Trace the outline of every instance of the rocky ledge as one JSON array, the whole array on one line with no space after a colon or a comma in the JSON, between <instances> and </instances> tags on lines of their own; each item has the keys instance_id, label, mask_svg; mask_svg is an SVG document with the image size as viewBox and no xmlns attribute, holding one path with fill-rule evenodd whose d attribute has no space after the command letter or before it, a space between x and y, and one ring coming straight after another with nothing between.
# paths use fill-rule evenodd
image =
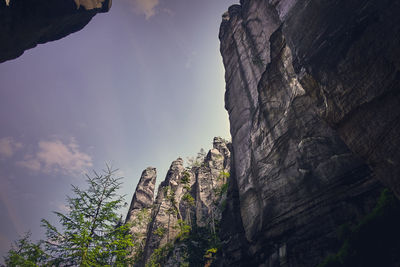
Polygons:
<instances>
[{"instance_id":1,"label":"rocky ledge","mask_svg":"<svg viewBox=\"0 0 400 267\"><path fill-rule=\"evenodd\" d=\"M5 0L0 0L0 63L18 57L23 54L25 50L35 47L36 45L60 39L72 33L80 30L89 23L93 16L99 13L106 12L111 8L112 0Z\"/></svg>"}]
</instances>

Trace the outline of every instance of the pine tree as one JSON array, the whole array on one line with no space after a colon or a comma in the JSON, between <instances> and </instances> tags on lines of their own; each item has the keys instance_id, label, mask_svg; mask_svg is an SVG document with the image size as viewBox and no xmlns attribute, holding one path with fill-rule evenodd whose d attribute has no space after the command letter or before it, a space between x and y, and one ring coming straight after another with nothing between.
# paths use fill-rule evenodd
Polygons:
<instances>
[{"instance_id":1,"label":"pine tree","mask_svg":"<svg viewBox=\"0 0 400 267\"><path fill-rule=\"evenodd\" d=\"M42 242L34 243L30 240L31 235L28 231L22 238L15 242L11 249L9 250L7 255L4 259L6 266L12 267L17 266L35 267L44 264L47 258L45 253L42 248Z\"/></svg>"},{"instance_id":2,"label":"pine tree","mask_svg":"<svg viewBox=\"0 0 400 267\"><path fill-rule=\"evenodd\" d=\"M67 197L68 211L64 214L60 212L54 212L58 218L61 226L61 230L43 218L42 225L46 230L47 239L45 243L46 252L51 256L48 265L57 266L126 266L131 260L127 258L130 254L133 243L132 237L129 232L129 226L122 223L121 219L116 212L124 203L124 197L117 194L117 190L121 187L121 178L115 177L116 171L107 166L102 175L95 172L93 177L86 176L89 186L87 190L82 190L76 186L72 186L74 197Z\"/></svg>"}]
</instances>

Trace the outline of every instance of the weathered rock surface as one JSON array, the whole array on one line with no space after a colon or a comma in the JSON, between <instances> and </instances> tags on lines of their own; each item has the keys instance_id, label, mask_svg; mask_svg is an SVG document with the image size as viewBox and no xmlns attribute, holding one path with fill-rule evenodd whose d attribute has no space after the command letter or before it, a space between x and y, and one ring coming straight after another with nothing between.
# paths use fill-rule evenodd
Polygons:
<instances>
[{"instance_id":1,"label":"weathered rock surface","mask_svg":"<svg viewBox=\"0 0 400 267\"><path fill-rule=\"evenodd\" d=\"M188 262L188 246L183 242L188 236L191 229L196 228L204 229L208 235L215 233L221 219L221 215L225 200L230 167L230 144L221 138L214 138L213 147L208 153L197 158L190 167L184 167L183 160L179 158L172 163L164 181L160 184L156 199L153 204L148 196L153 192L154 186L146 191L145 197L141 197L142 201L138 201L140 189L146 187L145 182L151 177L152 182L155 175L148 174L148 168L143 174L131 205L130 214L127 220L132 222L137 221L138 216L134 216L136 209L142 213L144 207L148 212L151 208L151 217L146 227L132 228L132 234L144 233L143 229L148 228L145 239L146 243L142 251L134 251L140 257L135 260L138 267L150 262L157 263L163 266L177 266L181 263ZM200 249L198 243L192 242L193 250ZM199 251L202 260L205 252Z\"/></svg>"},{"instance_id":2,"label":"weathered rock surface","mask_svg":"<svg viewBox=\"0 0 400 267\"><path fill-rule=\"evenodd\" d=\"M110 9L112 0L14 0L6 1L0 0L0 63L21 56L25 50L35 47L36 45L60 39L74 32L81 30L97 13L106 12Z\"/></svg>"},{"instance_id":3,"label":"weathered rock surface","mask_svg":"<svg viewBox=\"0 0 400 267\"><path fill-rule=\"evenodd\" d=\"M231 124L232 145L220 139L214 139L214 146L199 164L187 170L181 158L173 162L164 182L160 186L151 216L141 263L155 263L164 266L175 266L188 263L188 254L200 247L197 239L184 242L181 238L185 233L185 226L203 228L212 233L219 232L222 243L218 260L211 254L207 266L213 263L220 266L309 267L317 266L329 253L335 253L341 244L337 237L339 227L345 223L355 224L372 210L383 187L382 182L400 196L399 169L400 107L399 103L400 3L393 1L350 0L346 1L242 0L240 5L231 6L223 16L219 37L225 69L226 88L225 101Z\"/></svg>"},{"instance_id":4,"label":"weathered rock surface","mask_svg":"<svg viewBox=\"0 0 400 267\"><path fill-rule=\"evenodd\" d=\"M393 190L400 198L400 151L399 147L400 143L400 33L400 2L387 0L379 1L363 0L351 1L297 1L291 13L284 21L283 30L287 42L293 53L293 63L300 82L306 91L313 99L319 115L333 127L350 149L362 158L372 169L376 177Z\"/></svg>"},{"instance_id":5,"label":"weathered rock surface","mask_svg":"<svg viewBox=\"0 0 400 267\"><path fill-rule=\"evenodd\" d=\"M400 109L395 96L399 91L395 79L398 75L398 18L393 15L398 13L398 3L390 2L383 4L371 1L271 1L247 0L231 7L223 16L220 32L221 48L226 74L226 107L230 117L233 153L232 177L228 194L228 204L222 219L223 265L246 266L316 266L329 252L337 247L335 239L337 227L346 222L354 222L370 211L382 186L372 176L381 177L384 170L394 181L398 170L395 165L390 168L386 165L395 163L399 150L379 142L379 138L388 137L387 143L398 144L399 134L397 113ZM361 106L374 101L376 106L367 112ZM382 179L395 190L397 185L389 183L390 178ZM381 159L385 163L375 162L370 158ZM389 91L392 98L382 97ZM378 33L380 27L385 27L383 31ZM371 119L369 126L364 122ZM383 56L380 49L386 49ZM386 113L392 109L394 114Z\"/></svg>"},{"instance_id":6,"label":"weathered rock surface","mask_svg":"<svg viewBox=\"0 0 400 267\"><path fill-rule=\"evenodd\" d=\"M144 250L148 229L149 223L151 218L150 216L152 211L154 200L154 194L157 172L156 174L156 169L152 167L148 167L147 169L143 171L141 177L137 186L133 197L131 203L127 216L126 221L130 226L130 230L134 238L135 246L133 250L132 255L137 259L141 257L140 251Z\"/></svg>"},{"instance_id":7,"label":"weathered rock surface","mask_svg":"<svg viewBox=\"0 0 400 267\"><path fill-rule=\"evenodd\" d=\"M182 219L182 216L180 212L177 199L183 198L184 190L183 185L180 181L184 174L185 169L183 165L183 160L179 158L172 163L170 168L164 181L160 184L156 200L154 204L154 208L147 238L146 246L144 252L144 261L148 260L155 249L166 244L175 238L178 233L177 229L173 226L177 225L178 219ZM192 179L189 179L189 183L193 183Z\"/></svg>"}]
</instances>

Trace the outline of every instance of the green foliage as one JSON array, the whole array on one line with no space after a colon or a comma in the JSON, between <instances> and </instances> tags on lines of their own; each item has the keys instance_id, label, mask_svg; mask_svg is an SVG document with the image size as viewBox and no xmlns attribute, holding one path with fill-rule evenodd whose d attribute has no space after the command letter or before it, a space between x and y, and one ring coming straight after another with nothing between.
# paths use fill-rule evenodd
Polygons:
<instances>
[{"instance_id":1,"label":"green foliage","mask_svg":"<svg viewBox=\"0 0 400 267\"><path fill-rule=\"evenodd\" d=\"M181 179L181 183L185 184L189 184L190 182L190 174L189 172L185 170L183 173L183 175Z\"/></svg>"},{"instance_id":2,"label":"green foliage","mask_svg":"<svg viewBox=\"0 0 400 267\"><path fill-rule=\"evenodd\" d=\"M188 257L186 261L189 263L189 266L205 266L209 259L203 256L206 255L207 251L214 248L217 251L220 247L220 241L218 235L218 231L216 234L212 234L210 227L198 227L194 224L187 239L183 240L187 247Z\"/></svg>"},{"instance_id":3,"label":"green foliage","mask_svg":"<svg viewBox=\"0 0 400 267\"><path fill-rule=\"evenodd\" d=\"M60 230L56 227L46 220L42 219L42 225L46 230L46 240L45 244L46 250L51 257L49 264L53 265L106 266L121 266L129 263L131 261L126 257L130 254L133 244L132 235L130 234L128 225L124 225L116 212L123 204L124 197L117 195L116 191L121 187L121 178L114 177L116 170L113 170L108 167L101 176L95 172L93 177L87 176L88 189L82 190L75 186L73 186L74 197L67 197L69 211L65 214L59 212L55 212L59 220L61 226Z\"/></svg>"},{"instance_id":4,"label":"green foliage","mask_svg":"<svg viewBox=\"0 0 400 267\"><path fill-rule=\"evenodd\" d=\"M227 190L229 185L230 184L226 183L221 186L221 190L220 195L221 195L227 192Z\"/></svg>"},{"instance_id":5,"label":"green foliage","mask_svg":"<svg viewBox=\"0 0 400 267\"><path fill-rule=\"evenodd\" d=\"M46 261L47 257L46 253L43 250L41 242L34 244L30 239L31 233L26 233L22 238L15 242L15 243L9 251L7 255L4 259L6 265L11 267L18 266L35 267L41 265Z\"/></svg>"},{"instance_id":6,"label":"green foliage","mask_svg":"<svg viewBox=\"0 0 400 267\"><path fill-rule=\"evenodd\" d=\"M211 266L211 265L216 258L216 254L218 250L217 248L211 248L207 250L204 256L207 260L205 265L203 265L207 267Z\"/></svg>"},{"instance_id":7,"label":"green foliage","mask_svg":"<svg viewBox=\"0 0 400 267\"><path fill-rule=\"evenodd\" d=\"M180 219L179 219L176 226L173 226L177 229L179 229L179 232L176 238L178 240L182 241L188 238L191 230L191 226L189 225L184 221Z\"/></svg>"},{"instance_id":8,"label":"green foliage","mask_svg":"<svg viewBox=\"0 0 400 267\"><path fill-rule=\"evenodd\" d=\"M139 248L139 250L138 248L132 258L132 262L135 264L136 263L142 262L143 258L143 256L144 248Z\"/></svg>"},{"instance_id":9,"label":"green foliage","mask_svg":"<svg viewBox=\"0 0 400 267\"><path fill-rule=\"evenodd\" d=\"M146 224L150 221L150 210L146 208L142 208L144 209L141 209L137 215L137 219L139 224L141 225Z\"/></svg>"},{"instance_id":10,"label":"green foliage","mask_svg":"<svg viewBox=\"0 0 400 267\"><path fill-rule=\"evenodd\" d=\"M60 212L54 212L59 220L60 230L43 218L42 225L46 231L46 241L41 241L37 244L33 244L29 239L30 235L28 234L16 242L16 246L11 249L5 259L7 266L125 266L133 262L128 257L132 251L133 243L133 238L129 230L130 225L122 223L117 213L118 209L123 206L124 196L119 196L116 191L121 187L121 178L115 177L116 170L112 170L108 165L102 176L95 172L93 177L87 176L88 189L84 190L72 185L74 195L67 198L68 210L65 214Z\"/></svg>"},{"instance_id":11,"label":"green foliage","mask_svg":"<svg viewBox=\"0 0 400 267\"><path fill-rule=\"evenodd\" d=\"M191 226L184 221L180 219L176 222L178 223L172 228L176 229L180 229L178 234L173 242L169 242L163 246L162 246L155 250L150 257L149 261L146 265L146 267L160 266L164 265L169 255L172 251L174 247L174 244L188 239L191 230ZM154 231L153 233L162 237L165 233L167 229L161 227ZM185 262L181 262L179 266L187 266Z\"/></svg>"},{"instance_id":12,"label":"green foliage","mask_svg":"<svg viewBox=\"0 0 400 267\"><path fill-rule=\"evenodd\" d=\"M164 194L165 198L171 202L171 204L176 204L175 195L175 191L171 189L171 187L170 186L166 186L165 188L164 186Z\"/></svg>"},{"instance_id":13,"label":"green foliage","mask_svg":"<svg viewBox=\"0 0 400 267\"><path fill-rule=\"evenodd\" d=\"M229 184L227 180L230 176L230 174L229 172L221 171L218 177L217 176L217 181L226 181L226 182L219 187L214 188L214 192L215 194L220 196L220 197L227 192Z\"/></svg>"},{"instance_id":14,"label":"green foliage","mask_svg":"<svg viewBox=\"0 0 400 267\"><path fill-rule=\"evenodd\" d=\"M164 186L164 194L165 198L169 201L171 206L168 208L167 213L170 214L176 215L178 213L177 202L175 196L175 192L170 186L166 186L165 188Z\"/></svg>"},{"instance_id":15,"label":"green foliage","mask_svg":"<svg viewBox=\"0 0 400 267\"><path fill-rule=\"evenodd\" d=\"M157 229L153 231L154 234L162 238L165 234L167 229L162 227L158 227Z\"/></svg>"},{"instance_id":16,"label":"green foliage","mask_svg":"<svg viewBox=\"0 0 400 267\"><path fill-rule=\"evenodd\" d=\"M343 244L337 254L328 256L318 267L346 267L361 266L365 267L390 266L395 262L400 262L400 256L398 252L400 249L400 201L391 193L386 188L382 193L374 210L369 214L358 224L351 230L349 225L340 226L339 237L343 239Z\"/></svg>"},{"instance_id":17,"label":"green foliage","mask_svg":"<svg viewBox=\"0 0 400 267\"><path fill-rule=\"evenodd\" d=\"M185 168L191 169L189 168L200 167L203 165L204 165L204 160L206 156L206 153L204 149L202 147L199 152L198 152L196 157L188 157L187 160L187 167Z\"/></svg>"},{"instance_id":18,"label":"green foliage","mask_svg":"<svg viewBox=\"0 0 400 267\"><path fill-rule=\"evenodd\" d=\"M220 196L220 197L227 192L229 186L228 182L227 182L223 184L219 187L214 188L214 190L215 194Z\"/></svg>"},{"instance_id":19,"label":"green foliage","mask_svg":"<svg viewBox=\"0 0 400 267\"><path fill-rule=\"evenodd\" d=\"M146 265L146 267L160 267L164 265L166 261L168 256L172 251L174 247L173 243L170 242L166 244L157 249L155 249L148 262Z\"/></svg>"},{"instance_id":20,"label":"green foliage","mask_svg":"<svg viewBox=\"0 0 400 267\"><path fill-rule=\"evenodd\" d=\"M171 215L177 215L178 213L178 211L175 206L172 206L168 208L167 213Z\"/></svg>"},{"instance_id":21,"label":"green foliage","mask_svg":"<svg viewBox=\"0 0 400 267\"><path fill-rule=\"evenodd\" d=\"M195 201L191 194L190 193L186 193L182 198L182 200L189 204L190 206L194 206L195 205Z\"/></svg>"},{"instance_id":22,"label":"green foliage","mask_svg":"<svg viewBox=\"0 0 400 267\"><path fill-rule=\"evenodd\" d=\"M179 262L176 262L176 266L205 266L206 263L215 259L215 255L220 247L220 242L218 234L212 234L210 227L198 227L195 225L191 226L186 222L182 220L178 220L178 224L173 227L180 230L176 238L172 241L154 251L146 267L157 266L163 266L169 258L171 258L173 249L179 244L184 244L181 248ZM207 253L211 253L211 258L204 257Z\"/></svg>"},{"instance_id":23,"label":"green foliage","mask_svg":"<svg viewBox=\"0 0 400 267\"><path fill-rule=\"evenodd\" d=\"M211 258L217 253L218 249L216 248L211 248L207 250L204 256L206 258Z\"/></svg>"},{"instance_id":24,"label":"green foliage","mask_svg":"<svg viewBox=\"0 0 400 267\"><path fill-rule=\"evenodd\" d=\"M217 180L228 179L230 177L230 173L229 172L221 171L218 177L217 176Z\"/></svg>"}]
</instances>

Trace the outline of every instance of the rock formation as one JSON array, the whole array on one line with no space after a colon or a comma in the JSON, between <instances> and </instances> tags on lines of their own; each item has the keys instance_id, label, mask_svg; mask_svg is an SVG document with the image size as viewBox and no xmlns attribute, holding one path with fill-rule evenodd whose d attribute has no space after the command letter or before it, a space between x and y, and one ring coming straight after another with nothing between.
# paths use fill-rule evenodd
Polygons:
<instances>
[{"instance_id":1,"label":"rock formation","mask_svg":"<svg viewBox=\"0 0 400 267\"><path fill-rule=\"evenodd\" d=\"M143 172L132 201L126 220L135 241L133 255L137 266L217 265L222 266L305 267L316 266L328 255L340 247L337 237L337 228L346 223L355 224L372 210L384 184L400 198L400 15L400 2L389 0L374 1L370 0L241 0L239 5L233 5L223 16L219 35L224 66L226 85L225 104L231 124L232 144L220 138L214 138L213 147L206 155L201 154L186 168L180 158L173 162L154 199L156 169L149 167ZM0 0L0 63L18 57L26 50L39 44L58 39L81 29L99 12L108 12L112 0ZM398 255L393 262L400 262Z\"/></svg>"},{"instance_id":2,"label":"rock formation","mask_svg":"<svg viewBox=\"0 0 400 267\"><path fill-rule=\"evenodd\" d=\"M400 11L400 1L389 1L353 0L351 1L326 1L321 4L316 1L298 1L284 20L282 30L293 55L293 64L300 83L313 100L319 115L335 130L350 149L368 163L376 177L389 187L400 197L400 148L400 104L399 100L400 84Z\"/></svg>"},{"instance_id":3,"label":"rock formation","mask_svg":"<svg viewBox=\"0 0 400 267\"><path fill-rule=\"evenodd\" d=\"M150 221L150 216L152 211L154 199L154 194L156 179L156 168L149 167L143 171L140 179L135 191L127 216L126 221L130 226L130 230L134 238L135 247L132 253L136 258L135 260L139 260L141 256L140 251L143 251L145 245L148 229L148 225Z\"/></svg>"},{"instance_id":4,"label":"rock formation","mask_svg":"<svg viewBox=\"0 0 400 267\"><path fill-rule=\"evenodd\" d=\"M375 176L398 193L399 131L398 79L399 75L399 4L395 1L349 1L243 0L240 5L234 5L224 14L220 30L221 50L225 67L226 91L225 99L231 125L233 159L227 209L223 213L222 228L223 252L221 265L248 266L316 266L331 251L337 248L335 242L336 229L345 222L354 222L370 211L381 187Z\"/></svg>"},{"instance_id":5,"label":"rock formation","mask_svg":"<svg viewBox=\"0 0 400 267\"><path fill-rule=\"evenodd\" d=\"M112 0L8 0L6 1L0 0L0 63L21 56L25 50L35 47L36 45L60 39L74 32L81 30L97 13L106 12L110 9Z\"/></svg>"},{"instance_id":6,"label":"rock formation","mask_svg":"<svg viewBox=\"0 0 400 267\"><path fill-rule=\"evenodd\" d=\"M135 260L135 266L143 266L147 263L164 266L175 266L192 261L203 261L207 247L200 243L207 242L206 238L217 234L217 229L225 203L227 186L230 174L230 144L221 138L215 137L213 143L213 148L205 155L200 154L197 158L192 161L191 166L185 168L181 157L172 162L165 179L159 186L156 200L152 202L152 195L154 190L155 172L153 168L146 169L143 173L135 193L127 219L127 223L132 223L136 225L139 221L145 223L131 228L132 233L135 237L135 243L145 241L145 246L135 246L134 254ZM202 235L198 241L191 239L188 243L189 235L202 230ZM150 220L142 220L138 214L147 216L151 210ZM199 253L199 255L191 256L192 253ZM147 231L146 238L142 235Z\"/></svg>"},{"instance_id":7,"label":"rock formation","mask_svg":"<svg viewBox=\"0 0 400 267\"><path fill-rule=\"evenodd\" d=\"M400 154L399 146L400 108L399 101L400 3L393 1L352 0L348 1L242 0L240 5L233 5L223 16L219 35L224 66L226 84L225 105L228 112L231 126L232 145L215 138L214 147L198 165L186 170L181 159L173 162L165 180L161 185L153 209L140 264L171 266L183 265L198 266L202 264L219 266L316 267L328 256L335 254L341 246L337 230L344 225L358 225L353 229L370 229L361 223L367 214L378 216L374 207L384 184L400 196L398 179ZM385 266L397 266L400 259L394 248L400 247L396 242L400 233L394 232ZM390 217L389 208L379 223L381 228ZM396 226L389 224L385 236L389 237ZM215 234L219 234L218 242L207 243ZM195 250L202 251L197 257L192 257ZM224 175L229 173L229 186ZM397 214L393 221L400 221ZM218 258L214 255L218 246Z\"/></svg>"}]
</instances>

